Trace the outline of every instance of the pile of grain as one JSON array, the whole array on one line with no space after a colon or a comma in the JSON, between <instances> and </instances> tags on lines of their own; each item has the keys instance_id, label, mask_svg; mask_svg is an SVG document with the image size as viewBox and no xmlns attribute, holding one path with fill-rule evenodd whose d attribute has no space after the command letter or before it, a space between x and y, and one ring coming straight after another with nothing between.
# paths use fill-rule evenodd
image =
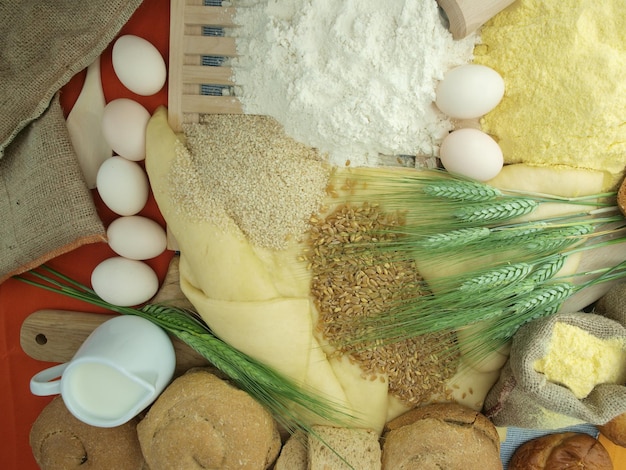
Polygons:
<instances>
[{"instance_id":1,"label":"pile of grain","mask_svg":"<svg viewBox=\"0 0 626 470\"><path fill-rule=\"evenodd\" d=\"M318 211L324 196L329 174L316 151L286 136L278 123L269 117L246 115L205 115L200 123L185 125L186 146L179 146L169 180L174 206L189 218L211 220L216 226L225 228L234 222L253 245L273 249L284 249L289 239L299 239L306 231L309 217Z\"/></svg>"},{"instance_id":2,"label":"pile of grain","mask_svg":"<svg viewBox=\"0 0 626 470\"><path fill-rule=\"evenodd\" d=\"M363 369L363 378L382 379L381 373L388 376L390 393L412 407L446 394L445 382L456 372L457 356L448 353L454 349L454 336L448 333L427 335L387 344L367 344L356 339L361 333L353 320L363 316L384 315L390 304L419 294L425 288L413 261L400 261L391 253L374 252L363 247L363 243L391 237L390 233L380 234L382 230L402 223L402 218L382 212L379 207L366 203L357 206L343 204L325 218L311 217L310 239L306 257L313 275L311 291L319 314L318 333L341 354L347 354Z\"/></svg>"}]
</instances>

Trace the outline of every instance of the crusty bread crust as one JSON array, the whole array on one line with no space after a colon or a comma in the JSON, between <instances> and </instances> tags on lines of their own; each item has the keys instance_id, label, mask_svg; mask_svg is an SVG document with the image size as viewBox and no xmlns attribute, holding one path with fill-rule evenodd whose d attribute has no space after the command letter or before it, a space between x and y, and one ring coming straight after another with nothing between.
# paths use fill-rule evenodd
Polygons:
<instances>
[{"instance_id":1,"label":"crusty bread crust","mask_svg":"<svg viewBox=\"0 0 626 470\"><path fill-rule=\"evenodd\" d=\"M600 432L612 442L619 446L626 447L626 412L617 416L605 424L597 426Z\"/></svg>"},{"instance_id":2,"label":"crusty bread crust","mask_svg":"<svg viewBox=\"0 0 626 470\"><path fill-rule=\"evenodd\" d=\"M526 442L517 449L508 465L508 470L561 470L565 469L588 470L612 470L613 466L609 454L599 441L587 434L570 432L546 435Z\"/></svg>"},{"instance_id":3,"label":"crusty bread crust","mask_svg":"<svg viewBox=\"0 0 626 470\"><path fill-rule=\"evenodd\" d=\"M301 431L297 431L287 439L281 450L280 454L274 466L274 470L308 470L308 454L307 437L305 433Z\"/></svg>"},{"instance_id":4,"label":"crusty bread crust","mask_svg":"<svg viewBox=\"0 0 626 470\"><path fill-rule=\"evenodd\" d=\"M402 470L417 469L424 470L445 468L449 470L502 470L502 465L499 454L500 442L496 428L486 417L476 411L461 405L448 403L431 405L411 410L386 424L383 440L382 470Z\"/></svg>"}]
</instances>

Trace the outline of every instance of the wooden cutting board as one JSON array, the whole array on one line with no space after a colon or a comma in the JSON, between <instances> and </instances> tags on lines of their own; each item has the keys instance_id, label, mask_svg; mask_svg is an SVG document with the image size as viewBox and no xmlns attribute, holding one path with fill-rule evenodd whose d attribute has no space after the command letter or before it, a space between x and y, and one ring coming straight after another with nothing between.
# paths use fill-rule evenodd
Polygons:
<instances>
[{"instance_id":1,"label":"wooden cutting board","mask_svg":"<svg viewBox=\"0 0 626 470\"><path fill-rule=\"evenodd\" d=\"M20 344L25 353L32 358L43 361L62 363L70 360L83 342L96 327L115 316L107 314L97 314L63 310L48 309L36 311L27 317L22 325L20 335ZM193 367L209 366L209 362L179 339L172 338L176 356L176 364L175 375L178 376Z\"/></svg>"}]
</instances>

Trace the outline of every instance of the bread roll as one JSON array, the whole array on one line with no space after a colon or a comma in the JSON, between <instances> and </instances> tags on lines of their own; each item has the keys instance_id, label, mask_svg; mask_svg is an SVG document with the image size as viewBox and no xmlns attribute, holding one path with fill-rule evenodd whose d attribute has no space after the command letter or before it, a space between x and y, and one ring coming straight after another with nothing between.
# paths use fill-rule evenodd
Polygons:
<instances>
[{"instance_id":1,"label":"bread roll","mask_svg":"<svg viewBox=\"0 0 626 470\"><path fill-rule=\"evenodd\" d=\"M276 423L268 411L245 392L234 387L204 369L193 369L169 385L156 401L138 426L137 431L142 450L150 470L171 470L191 468L257 470L268 468L277 457L281 443Z\"/></svg>"},{"instance_id":2,"label":"bread roll","mask_svg":"<svg viewBox=\"0 0 626 470\"><path fill-rule=\"evenodd\" d=\"M287 439L280 452L280 454L274 466L273 470L308 470L308 454L307 437L305 433L301 431L297 431Z\"/></svg>"},{"instance_id":3,"label":"bread roll","mask_svg":"<svg viewBox=\"0 0 626 470\"><path fill-rule=\"evenodd\" d=\"M566 432L543 436L526 442L517 449L508 465L508 470L562 470L566 469L587 470L612 470L613 466L609 455L605 448L594 438L587 434L571 432Z\"/></svg>"},{"instance_id":4,"label":"bread roll","mask_svg":"<svg viewBox=\"0 0 626 470\"><path fill-rule=\"evenodd\" d=\"M95 427L82 422L73 416L66 407L61 397L57 396L44 408L32 426L30 434L30 443L35 460L42 470L70 470L75 469L88 470L139 470L144 468L144 460L138 440L136 430L137 420L133 419L123 425L111 428Z\"/></svg>"},{"instance_id":5,"label":"bread roll","mask_svg":"<svg viewBox=\"0 0 626 470\"><path fill-rule=\"evenodd\" d=\"M626 412L617 416L605 424L597 426L597 427L602 434L615 444L619 446L626 447Z\"/></svg>"},{"instance_id":6,"label":"bread roll","mask_svg":"<svg viewBox=\"0 0 626 470\"><path fill-rule=\"evenodd\" d=\"M450 470L502 470L502 464L500 458L500 440L495 426L483 415L467 407L451 403L430 405L412 410L387 423L383 436L382 470L435 470L443 468Z\"/></svg>"}]
</instances>

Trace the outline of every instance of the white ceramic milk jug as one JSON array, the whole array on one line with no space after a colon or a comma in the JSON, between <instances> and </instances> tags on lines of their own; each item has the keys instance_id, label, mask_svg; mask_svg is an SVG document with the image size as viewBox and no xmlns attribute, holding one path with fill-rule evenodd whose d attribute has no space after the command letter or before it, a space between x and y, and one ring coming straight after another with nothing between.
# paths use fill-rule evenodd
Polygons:
<instances>
[{"instance_id":1,"label":"white ceramic milk jug","mask_svg":"<svg viewBox=\"0 0 626 470\"><path fill-rule=\"evenodd\" d=\"M41 396L60 394L69 411L78 419L90 425L101 427L114 427L129 421L154 401L172 379L175 366L175 352L170 339L164 330L148 320L136 316L122 315L105 322L96 328L81 346L70 361L41 371L30 380L31 393Z\"/></svg>"}]
</instances>

